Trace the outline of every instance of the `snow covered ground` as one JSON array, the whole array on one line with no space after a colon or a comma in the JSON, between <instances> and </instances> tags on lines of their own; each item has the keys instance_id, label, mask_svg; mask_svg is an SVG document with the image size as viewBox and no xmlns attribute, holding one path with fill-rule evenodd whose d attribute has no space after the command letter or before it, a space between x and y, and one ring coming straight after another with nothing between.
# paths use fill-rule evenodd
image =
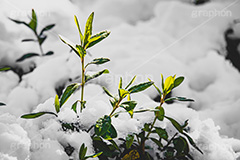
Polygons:
<instances>
[{"instance_id":1,"label":"snow covered ground","mask_svg":"<svg viewBox=\"0 0 240 160\"><path fill-rule=\"evenodd\" d=\"M68 133L61 131L59 122L51 116L45 116L32 120L26 120L18 118L23 114L35 111L54 111L54 98L56 94L56 88L70 83L69 79L76 81L80 75L80 63L75 54L69 52L69 48L59 40L58 34L63 35L72 41L78 43L78 32L73 19L73 15L77 15L82 29L89 14L93 11L95 12L94 27L94 33L107 29L111 31L110 36L101 43L90 49L91 56L86 56L87 62L96 57L108 57L112 61L101 67L92 66L89 71L95 71L106 68L110 69L110 74L97 79L93 83L86 85L86 92L87 108L79 115L81 125L89 127L101 116L110 112L111 108L107 97L100 86L104 86L115 94L120 75L126 83L135 75L137 75L137 82L143 82L150 78L160 87L160 73L165 77L176 74L185 76L185 81L178 89L174 90L173 95L185 96L194 99L195 103L176 103L165 105L166 113L181 121L189 119L190 134L205 154L201 155L193 149L191 153L196 160L233 160L240 156L240 72L225 58L227 54L224 33L230 28L234 28L235 36L240 38L240 25L232 22L236 19L240 19L240 1L236 0L229 1L217 0L198 6L192 5L190 0L173 0L169 1L159 0L91 0L54 0L50 2L46 0L39 1L35 0L0 0L0 66L9 65L13 67L21 68L27 73L36 62L37 67L34 71L24 75L21 80L14 72L10 71L0 73L0 100L8 105L0 107L0 159L7 160L25 160L29 159L36 160L48 159L55 160L66 160L70 159L63 150L68 144L78 150L81 144L85 143L88 147L88 155L94 152L89 134L83 131L78 133ZM56 53L52 56L40 58L39 57L19 63L15 62L20 56L28 52L39 52L38 45L31 43L22 43L21 39L33 37L32 33L25 26L15 24L7 18L9 17L26 21L33 7L38 15L40 29L50 23L55 23L56 27L51 31L47 40L43 45L44 50L52 50ZM119 137L124 137L129 132L137 132L144 123L152 120L152 112L145 115L139 114L130 119L128 115L124 114L113 120L113 124L119 132ZM158 95L154 88L151 88L133 97L139 103L137 107L154 107L158 104L152 100ZM58 118L67 121L79 121L74 112L68 108L79 98L79 91L77 91L64 106ZM165 120L163 125L170 126ZM126 122L134 127L125 126ZM77 151L73 156L77 157Z\"/></svg>"}]
</instances>

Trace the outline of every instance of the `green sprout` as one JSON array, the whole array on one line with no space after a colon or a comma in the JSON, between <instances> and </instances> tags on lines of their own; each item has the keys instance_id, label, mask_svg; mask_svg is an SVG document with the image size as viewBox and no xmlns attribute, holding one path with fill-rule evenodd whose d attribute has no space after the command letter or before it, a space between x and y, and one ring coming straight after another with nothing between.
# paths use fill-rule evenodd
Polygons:
<instances>
[{"instance_id":1,"label":"green sprout","mask_svg":"<svg viewBox=\"0 0 240 160\"><path fill-rule=\"evenodd\" d=\"M32 30L36 38L37 39L23 39L22 42L37 42L39 46L40 50L40 54L36 53L29 53L25 54L21 57L16 60L18 62L20 62L26 59L37 56L46 56L54 54L53 51L49 51L46 53L44 53L42 46L43 42L45 42L47 35L43 34L47 31L51 30L55 25L56 24L51 24L46 26L38 33L37 29L38 23L37 16L33 8L32 10L32 14L31 19L29 23L26 23L26 22L13 19L9 18L12 21L18 24L23 24L29 28L31 30Z\"/></svg>"}]
</instances>

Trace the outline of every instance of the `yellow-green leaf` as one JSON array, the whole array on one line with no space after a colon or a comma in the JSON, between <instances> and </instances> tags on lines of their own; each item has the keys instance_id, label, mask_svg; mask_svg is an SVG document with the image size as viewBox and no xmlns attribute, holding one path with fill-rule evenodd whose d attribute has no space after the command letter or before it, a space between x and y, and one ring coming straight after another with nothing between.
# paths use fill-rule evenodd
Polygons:
<instances>
[{"instance_id":1,"label":"yellow-green leaf","mask_svg":"<svg viewBox=\"0 0 240 160\"><path fill-rule=\"evenodd\" d=\"M74 19L76 24L79 32L81 44L83 44L83 37L80 27L78 20L75 14Z\"/></svg>"},{"instance_id":2,"label":"yellow-green leaf","mask_svg":"<svg viewBox=\"0 0 240 160\"><path fill-rule=\"evenodd\" d=\"M55 100L55 109L57 113L60 111L60 104L58 95L56 95Z\"/></svg>"},{"instance_id":3,"label":"yellow-green leaf","mask_svg":"<svg viewBox=\"0 0 240 160\"><path fill-rule=\"evenodd\" d=\"M94 16L94 12L92 12L88 18L88 19L85 26L85 31L83 37L84 37L83 40L84 38L83 44L83 46L86 50L86 47L85 47L87 44L89 39L92 35L92 25Z\"/></svg>"}]
</instances>

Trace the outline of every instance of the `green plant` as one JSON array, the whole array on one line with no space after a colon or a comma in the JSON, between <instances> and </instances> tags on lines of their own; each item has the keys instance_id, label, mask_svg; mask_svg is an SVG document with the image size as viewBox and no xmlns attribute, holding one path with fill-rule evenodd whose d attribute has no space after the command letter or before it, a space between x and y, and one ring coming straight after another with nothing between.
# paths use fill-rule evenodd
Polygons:
<instances>
[{"instance_id":1,"label":"green plant","mask_svg":"<svg viewBox=\"0 0 240 160\"><path fill-rule=\"evenodd\" d=\"M20 62L26 59L36 56L46 56L54 54L53 51L49 51L46 53L44 53L42 46L43 42L46 40L47 36L47 35L44 34L45 32L51 30L55 25L56 24L51 24L44 27L38 35L37 29L38 23L37 16L33 8L32 10L32 15L31 19L29 23L26 23L26 22L13 19L9 18L9 19L18 24L23 24L33 31L34 35L35 35L36 39L23 39L22 42L37 42L39 46L41 54L35 53L29 53L25 54L16 61L19 62Z\"/></svg>"},{"instance_id":2,"label":"green plant","mask_svg":"<svg viewBox=\"0 0 240 160\"><path fill-rule=\"evenodd\" d=\"M0 68L0 72L7 71L11 69L10 67L2 67L4 68ZM0 106L2 106L7 105L5 103L1 102L0 101Z\"/></svg>"},{"instance_id":3,"label":"green plant","mask_svg":"<svg viewBox=\"0 0 240 160\"><path fill-rule=\"evenodd\" d=\"M162 92L149 78L149 81L135 85L133 84L137 76L133 76L132 80L123 88L122 78L119 79L118 92L115 96L104 87L103 88L104 92L110 97L110 103L112 106L112 110L109 114L99 118L94 125L93 125L86 131L91 133L93 144L96 154L90 156L86 156L87 148L84 143L81 146L79 152L79 159L82 160L99 156L100 160L108 160L109 158L113 158L117 160L140 159L149 160L153 159L147 149L151 149L151 147L145 145L147 141L151 141L156 144L161 154L157 154L158 159L180 160L193 159L189 152L189 144L202 153L193 140L187 133L187 129L188 121L185 121L182 125L172 118L166 115L163 106L164 103L170 101L192 101L194 100L183 97L174 97L166 98L169 93L183 82L184 77L169 76L164 82L163 74L161 75L162 81ZM32 118L36 118L46 114L50 114L58 117L58 113L60 112L61 108L76 90L81 87L80 100L77 100L71 107L76 114L77 112L77 106L80 102L80 112L85 108L86 101L84 99L84 87L87 82L105 73L110 72L106 69L105 69L92 75L87 75L86 72L87 67L92 64L100 65L110 61L108 58L97 58L85 65L84 63L85 59L84 59L88 49L101 41L108 36L110 32L104 31L92 36L92 25L94 13L91 13L86 23L84 35L82 34L76 15L74 17L80 36L80 44L73 45L71 42L60 36L60 39L74 51L80 59L82 68L81 79L81 83L75 83L68 85L60 98L57 94L55 100L55 112L39 112L22 115L21 118L31 119ZM128 113L132 119L135 113L150 112L154 112L154 120L150 123L145 123L140 133L133 133L128 135L125 139L119 138L123 142L119 145L114 141L118 136L117 130L115 128L112 124L112 119L113 117L117 118L120 113ZM131 99L131 95L145 90L153 85L157 90L160 97L160 104L155 108L136 110L137 102ZM174 135L169 134L167 130L156 125L157 121L163 121L164 119L169 120L176 130ZM67 123L60 121L63 130L73 132L83 130L79 124L75 123ZM120 107L124 109L119 111L118 111Z\"/></svg>"},{"instance_id":4,"label":"green plant","mask_svg":"<svg viewBox=\"0 0 240 160\"><path fill-rule=\"evenodd\" d=\"M159 106L155 107L156 111L154 111L155 117L152 123L145 123L141 133L135 134L137 139L134 143L132 136L130 146L133 144L138 147L133 148L140 152L141 157L147 160L152 158L149 153L145 151L146 147L146 140L150 140L156 144L161 152L163 156L157 155L160 159L173 159L171 160L193 159L189 152L189 146L188 142L196 149L201 153L202 152L197 146L191 137L187 134L187 130L186 128L188 124L188 120L185 121L183 125L182 125L171 117L165 115L164 109L162 105L168 101L192 101L194 100L183 97L176 97L166 98L167 94L169 94L172 90L180 85L183 81L185 77L180 77L176 78L176 76L170 76L164 81L163 75L161 75L162 79L162 91L154 84L153 84L156 89L161 97ZM170 139L168 132L164 129L155 125L157 120L162 121L165 119L169 120L178 132L176 132ZM155 137L151 137L149 136L155 133ZM157 135L159 138L155 138ZM126 141L127 142L130 140Z\"/></svg>"}]
</instances>

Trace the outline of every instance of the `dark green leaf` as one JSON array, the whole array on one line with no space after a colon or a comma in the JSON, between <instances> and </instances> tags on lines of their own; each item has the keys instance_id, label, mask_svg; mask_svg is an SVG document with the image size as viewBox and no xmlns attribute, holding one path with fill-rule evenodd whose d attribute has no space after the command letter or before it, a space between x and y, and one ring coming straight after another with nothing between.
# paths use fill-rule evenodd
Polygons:
<instances>
[{"instance_id":1,"label":"dark green leaf","mask_svg":"<svg viewBox=\"0 0 240 160\"><path fill-rule=\"evenodd\" d=\"M0 106L3 106L7 104L4 103L0 102Z\"/></svg>"},{"instance_id":2,"label":"dark green leaf","mask_svg":"<svg viewBox=\"0 0 240 160\"><path fill-rule=\"evenodd\" d=\"M174 87L172 88L175 88L181 84L183 82L184 78L185 77L179 77L175 79L174 83Z\"/></svg>"},{"instance_id":3,"label":"dark green leaf","mask_svg":"<svg viewBox=\"0 0 240 160\"><path fill-rule=\"evenodd\" d=\"M117 99L113 97L113 98L110 99L110 104L111 102L112 107L114 107L118 101L118 99Z\"/></svg>"},{"instance_id":4,"label":"dark green leaf","mask_svg":"<svg viewBox=\"0 0 240 160\"><path fill-rule=\"evenodd\" d=\"M186 120L182 126L182 128L183 128L187 127L188 123L188 120Z\"/></svg>"},{"instance_id":5,"label":"dark green leaf","mask_svg":"<svg viewBox=\"0 0 240 160\"><path fill-rule=\"evenodd\" d=\"M60 103L60 107L62 107L62 106L74 92L80 85L79 83L76 83L69 85L65 90L62 96L61 95Z\"/></svg>"},{"instance_id":6,"label":"dark green leaf","mask_svg":"<svg viewBox=\"0 0 240 160\"><path fill-rule=\"evenodd\" d=\"M41 56L39 54L35 53L28 53L24 55L23 56L16 60L16 62L20 62L26 59L37 56Z\"/></svg>"},{"instance_id":7,"label":"dark green leaf","mask_svg":"<svg viewBox=\"0 0 240 160\"><path fill-rule=\"evenodd\" d=\"M23 39L22 42L23 42L36 41L38 40L32 39Z\"/></svg>"},{"instance_id":8,"label":"dark green leaf","mask_svg":"<svg viewBox=\"0 0 240 160\"><path fill-rule=\"evenodd\" d=\"M74 46L72 42L71 42L62 36L59 35L59 37L63 43L67 44L80 57L80 54L78 53L78 50L74 47L75 45ZM63 37L63 38L62 37ZM64 39L63 38L64 38ZM65 40L64 40L65 39Z\"/></svg>"},{"instance_id":9,"label":"dark green leaf","mask_svg":"<svg viewBox=\"0 0 240 160\"><path fill-rule=\"evenodd\" d=\"M93 59L93 61L87 64L85 68L89 65L91 64L95 64L98 65L103 64L111 60L107 58L95 58L97 59Z\"/></svg>"},{"instance_id":10,"label":"dark green leaf","mask_svg":"<svg viewBox=\"0 0 240 160\"><path fill-rule=\"evenodd\" d=\"M163 147L162 143L160 142L162 141L160 141L155 138L150 138L158 147L159 145L159 148Z\"/></svg>"},{"instance_id":11,"label":"dark green leaf","mask_svg":"<svg viewBox=\"0 0 240 160\"><path fill-rule=\"evenodd\" d=\"M156 109L160 110L159 111L155 111L155 116L157 116L158 120L163 121L165 113L164 108L162 107L158 108L160 107L156 107Z\"/></svg>"},{"instance_id":12,"label":"dark green leaf","mask_svg":"<svg viewBox=\"0 0 240 160\"><path fill-rule=\"evenodd\" d=\"M46 35L42 35L44 36L39 37L39 42L41 46L42 44L46 39L48 37Z\"/></svg>"},{"instance_id":13,"label":"dark green leaf","mask_svg":"<svg viewBox=\"0 0 240 160\"><path fill-rule=\"evenodd\" d=\"M115 149L120 150L118 146L114 140L109 140L110 143L111 141L111 143L114 147Z\"/></svg>"},{"instance_id":14,"label":"dark green leaf","mask_svg":"<svg viewBox=\"0 0 240 160\"><path fill-rule=\"evenodd\" d=\"M135 81L136 77L136 74L125 88L126 89Z\"/></svg>"},{"instance_id":15,"label":"dark green leaf","mask_svg":"<svg viewBox=\"0 0 240 160\"><path fill-rule=\"evenodd\" d=\"M56 95L55 100L55 109L57 113L60 111L60 104L58 95Z\"/></svg>"},{"instance_id":16,"label":"dark green leaf","mask_svg":"<svg viewBox=\"0 0 240 160\"><path fill-rule=\"evenodd\" d=\"M53 55L55 53L53 51L49 51L44 55L46 56Z\"/></svg>"},{"instance_id":17,"label":"dark green leaf","mask_svg":"<svg viewBox=\"0 0 240 160\"><path fill-rule=\"evenodd\" d=\"M143 130L147 132L151 132L150 127L151 123L145 123L144 126Z\"/></svg>"},{"instance_id":18,"label":"dark green leaf","mask_svg":"<svg viewBox=\"0 0 240 160\"><path fill-rule=\"evenodd\" d=\"M155 130L156 132L159 136L160 137L167 141L168 139L168 135L166 130L158 127L155 127Z\"/></svg>"},{"instance_id":19,"label":"dark green leaf","mask_svg":"<svg viewBox=\"0 0 240 160\"><path fill-rule=\"evenodd\" d=\"M104 87L102 87L104 91L108 96L113 98L113 95Z\"/></svg>"},{"instance_id":20,"label":"dark green leaf","mask_svg":"<svg viewBox=\"0 0 240 160\"><path fill-rule=\"evenodd\" d=\"M144 90L151 86L153 83L154 82L144 82L146 83L142 83L134 86L128 89L129 92L132 93L136 93Z\"/></svg>"},{"instance_id":21,"label":"dark green leaf","mask_svg":"<svg viewBox=\"0 0 240 160\"><path fill-rule=\"evenodd\" d=\"M137 102L135 101L127 101L122 103L121 102L120 107L124 108L130 115L132 119L133 116L133 111L137 104Z\"/></svg>"},{"instance_id":22,"label":"dark green leaf","mask_svg":"<svg viewBox=\"0 0 240 160\"><path fill-rule=\"evenodd\" d=\"M92 25L94 14L94 12L92 12L90 16L89 16L85 26L85 31L83 36L84 36L83 40L84 38L83 45L85 49L86 49L85 45L86 46L88 42L88 41L92 34Z\"/></svg>"},{"instance_id":23,"label":"dark green leaf","mask_svg":"<svg viewBox=\"0 0 240 160\"><path fill-rule=\"evenodd\" d=\"M154 84L153 85L156 89L158 91L160 98L162 94L159 88ZM151 82L151 80L149 78L148 80Z\"/></svg>"},{"instance_id":24,"label":"dark green leaf","mask_svg":"<svg viewBox=\"0 0 240 160\"><path fill-rule=\"evenodd\" d=\"M75 23L77 26L79 32L81 44L83 44L83 37L80 27L78 20L76 16L74 16Z\"/></svg>"},{"instance_id":25,"label":"dark green leaf","mask_svg":"<svg viewBox=\"0 0 240 160\"><path fill-rule=\"evenodd\" d=\"M96 78L103 74L109 73L110 72L106 69L103 70L97 73L90 76L91 75L86 75L85 78L85 82L87 82L92 79Z\"/></svg>"},{"instance_id":26,"label":"dark green leaf","mask_svg":"<svg viewBox=\"0 0 240 160\"><path fill-rule=\"evenodd\" d=\"M98 43L104 39L109 36L110 32L106 31L103 31L93 36L89 39L88 38L88 43L87 43L85 48L89 48L93 46Z\"/></svg>"},{"instance_id":27,"label":"dark green leaf","mask_svg":"<svg viewBox=\"0 0 240 160\"><path fill-rule=\"evenodd\" d=\"M183 133L183 129L181 125L175 120L172 118L165 116L164 117L168 119L177 130L181 133Z\"/></svg>"},{"instance_id":28,"label":"dark green leaf","mask_svg":"<svg viewBox=\"0 0 240 160\"><path fill-rule=\"evenodd\" d=\"M86 148L84 143L83 143L80 148L79 155L79 159L81 160L85 160L85 156L87 151L87 146Z\"/></svg>"},{"instance_id":29,"label":"dark green leaf","mask_svg":"<svg viewBox=\"0 0 240 160\"><path fill-rule=\"evenodd\" d=\"M176 100L179 101L187 101L194 102L194 100L193 99L189 99L184 97L172 97L164 100L166 101L164 102Z\"/></svg>"},{"instance_id":30,"label":"dark green leaf","mask_svg":"<svg viewBox=\"0 0 240 160\"><path fill-rule=\"evenodd\" d=\"M80 102L78 99L72 106L73 111L76 113L77 113L77 106L78 102Z\"/></svg>"},{"instance_id":31,"label":"dark green leaf","mask_svg":"<svg viewBox=\"0 0 240 160\"><path fill-rule=\"evenodd\" d=\"M128 134L128 136L126 138L126 147L127 149L131 148L132 145L134 141L134 135L130 134Z\"/></svg>"},{"instance_id":32,"label":"dark green leaf","mask_svg":"<svg viewBox=\"0 0 240 160\"><path fill-rule=\"evenodd\" d=\"M104 134L110 129L111 125L111 118L109 116L105 115L104 117L99 119L96 123L94 127L95 134L99 136L102 136Z\"/></svg>"},{"instance_id":33,"label":"dark green leaf","mask_svg":"<svg viewBox=\"0 0 240 160\"><path fill-rule=\"evenodd\" d=\"M9 18L10 20L18 24L23 24L27 26L28 28L29 26L26 22L22 21L16 20Z\"/></svg>"},{"instance_id":34,"label":"dark green leaf","mask_svg":"<svg viewBox=\"0 0 240 160\"><path fill-rule=\"evenodd\" d=\"M0 71L7 71L11 69L10 67L2 67L4 68L0 68Z\"/></svg>"},{"instance_id":35,"label":"dark green leaf","mask_svg":"<svg viewBox=\"0 0 240 160\"><path fill-rule=\"evenodd\" d=\"M55 26L55 24L52 24L48 25L42 29L39 35L41 36L45 31L49 31L51 29Z\"/></svg>"},{"instance_id":36,"label":"dark green leaf","mask_svg":"<svg viewBox=\"0 0 240 160\"><path fill-rule=\"evenodd\" d=\"M103 138L107 140L112 140L112 139L117 137L117 132L113 125L111 124L110 128L107 130L107 132L102 135Z\"/></svg>"},{"instance_id":37,"label":"dark green leaf","mask_svg":"<svg viewBox=\"0 0 240 160\"><path fill-rule=\"evenodd\" d=\"M192 146L196 149L202 154L204 153L201 151L193 140L188 134L184 133L182 134L185 135Z\"/></svg>"},{"instance_id":38,"label":"dark green leaf","mask_svg":"<svg viewBox=\"0 0 240 160\"><path fill-rule=\"evenodd\" d=\"M178 155L183 154L181 153L188 154L189 151L189 147L187 142L184 137L179 136L179 137L174 139L173 141L174 147L176 150Z\"/></svg>"},{"instance_id":39,"label":"dark green leaf","mask_svg":"<svg viewBox=\"0 0 240 160\"><path fill-rule=\"evenodd\" d=\"M162 74L161 73L162 85L162 91L164 91L164 78Z\"/></svg>"},{"instance_id":40,"label":"dark green leaf","mask_svg":"<svg viewBox=\"0 0 240 160\"><path fill-rule=\"evenodd\" d=\"M35 12L33 8L32 10L32 18L29 24L29 26L32 30L36 32L37 24L37 17Z\"/></svg>"},{"instance_id":41,"label":"dark green leaf","mask_svg":"<svg viewBox=\"0 0 240 160\"><path fill-rule=\"evenodd\" d=\"M30 119L36 118L41 116L45 114L51 114L56 116L57 118L57 115L55 113L51 112L40 112L36 113L33 113L22 115L21 118Z\"/></svg>"}]
</instances>

